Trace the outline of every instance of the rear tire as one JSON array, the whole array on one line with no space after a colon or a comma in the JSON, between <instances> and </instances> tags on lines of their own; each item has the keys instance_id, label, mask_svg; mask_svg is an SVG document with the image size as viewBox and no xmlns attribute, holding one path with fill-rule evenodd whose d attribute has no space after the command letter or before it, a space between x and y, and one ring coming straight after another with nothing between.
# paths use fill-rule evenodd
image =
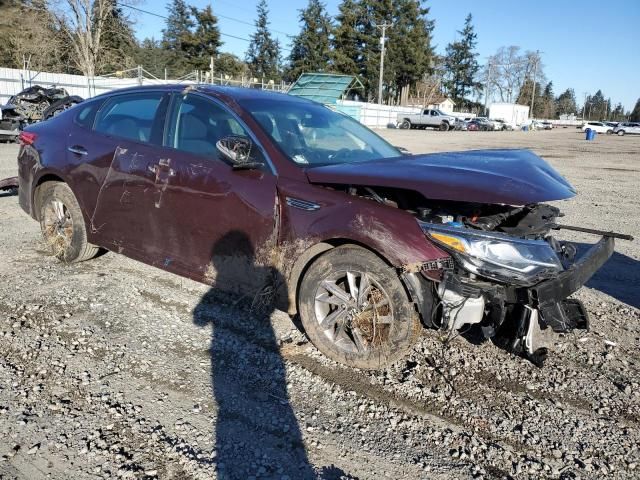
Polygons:
<instances>
[{"instance_id":1,"label":"rear tire","mask_svg":"<svg viewBox=\"0 0 640 480\"><path fill-rule=\"evenodd\" d=\"M411 122L407 119L404 119L400 125L400 128L403 129L410 129L412 126Z\"/></svg>"},{"instance_id":2,"label":"rear tire","mask_svg":"<svg viewBox=\"0 0 640 480\"><path fill-rule=\"evenodd\" d=\"M419 337L421 330L419 318L396 272L375 254L361 247L346 245L328 251L313 262L302 279L298 299L301 320L307 334L314 345L325 355L333 360L352 367L367 369L381 369L404 357Z\"/></svg>"},{"instance_id":3,"label":"rear tire","mask_svg":"<svg viewBox=\"0 0 640 480\"><path fill-rule=\"evenodd\" d=\"M619 130L617 133L618 136L623 136L625 135L625 131L623 130Z\"/></svg>"},{"instance_id":4,"label":"rear tire","mask_svg":"<svg viewBox=\"0 0 640 480\"><path fill-rule=\"evenodd\" d=\"M66 184L59 182L48 182L40 186L38 193L39 217L42 233L45 241L51 249L53 256L66 263L79 262L91 259L99 253L99 247L88 243L84 219L78 203L72 191Z\"/></svg>"}]
</instances>

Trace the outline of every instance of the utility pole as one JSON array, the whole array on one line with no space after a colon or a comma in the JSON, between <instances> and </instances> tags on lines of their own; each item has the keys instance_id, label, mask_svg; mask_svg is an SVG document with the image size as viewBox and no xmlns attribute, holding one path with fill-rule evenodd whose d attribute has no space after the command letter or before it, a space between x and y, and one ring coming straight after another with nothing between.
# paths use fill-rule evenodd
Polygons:
<instances>
[{"instance_id":1,"label":"utility pole","mask_svg":"<svg viewBox=\"0 0 640 480\"><path fill-rule=\"evenodd\" d=\"M536 51L536 56L534 62L534 66L533 81L532 90L531 107L530 118L533 118L534 103L535 99L536 81L537 70L539 59L539 51Z\"/></svg>"},{"instance_id":2,"label":"utility pole","mask_svg":"<svg viewBox=\"0 0 640 480\"><path fill-rule=\"evenodd\" d=\"M489 89L489 85L491 81L492 65L491 61L489 61L488 64L488 68L487 79L485 87L484 109L484 114L488 119L487 109L488 97Z\"/></svg>"},{"instance_id":3,"label":"utility pole","mask_svg":"<svg viewBox=\"0 0 640 480\"><path fill-rule=\"evenodd\" d=\"M379 76L378 104L382 104L383 75L384 71L385 44L386 40L385 36L387 28L391 28L392 24L383 23L385 24L375 26L382 29L382 35L380 39L381 49L380 69Z\"/></svg>"}]
</instances>

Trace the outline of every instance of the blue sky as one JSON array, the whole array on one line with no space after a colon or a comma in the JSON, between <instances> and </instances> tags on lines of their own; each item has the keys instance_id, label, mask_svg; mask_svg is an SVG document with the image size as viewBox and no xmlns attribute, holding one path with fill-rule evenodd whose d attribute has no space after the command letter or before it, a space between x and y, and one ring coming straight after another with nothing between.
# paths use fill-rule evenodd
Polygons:
<instances>
[{"instance_id":1,"label":"blue sky","mask_svg":"<svg viewBox=\"0 0 640 480\"><path fill-rule=\"evenodd\" d=\"M640 0L619 0L612 2L593 0L539 0L532 2L501 0L432 0L425 3L431 8L430 17L435 20L434 43L441 54L448 43L456 38L456 30L461 30L466 14L471 12L478 37L478 51L481 64L501 46L518 45L524 50L541 50L547 78L553 81L556 96L570 86L575 89L580 104L586 92L593 93L599 88L615 103L622 102L626 109L631 110L640 96L640 46L638 33L640 29ZM285 48L291 43L286 34L294 35L299 31L298 10L307 5L307 0L269 1L271 25L274 34ZM256 15L254 9L259 0L211 0L214 13L252 23ZM139 38L150 37L161 38L164 20L153 16L132 12L136 25L136 33ZM218 21L222 33L248 38L254 27L221 16ZM223 49L243 57L249 42L224 36ZM146 0L136 4L139 8L166 15L166 2ZM336 14L339 0L326 0L329 14ZM209 0L186 0L190 4L200 7L210 4Z\"/></svg>"}]
</instances>

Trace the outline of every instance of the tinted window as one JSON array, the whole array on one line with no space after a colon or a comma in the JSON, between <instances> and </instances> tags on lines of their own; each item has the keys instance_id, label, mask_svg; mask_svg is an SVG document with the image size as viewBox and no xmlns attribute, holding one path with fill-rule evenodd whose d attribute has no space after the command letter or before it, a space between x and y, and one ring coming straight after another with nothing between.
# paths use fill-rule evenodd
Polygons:
<instances>
[{"instance_id":1,"label":"tinted window","mask_svg":"<svg viewBox=\"0 0 640 480\"><path fill-rule=\"evenodd\" d=\"M84 103L78 107L78 112L75 118L75 123L83 127L87 128L91 128L97 112L103 101L93 101Z\"/></svg>"},{"instance_id":2,"label":"tinted window","mask_svg":"<svg viewBox=\"0 0 640 480\"><path fill-rule=\"evenodd\" d=\"M195 154L209 157L218 158L216 143L225 136L236 135L248 136L246 131L231 113L209 100L197 95L188 95L180 98L174 110L175 114L171 122L171 127L168 133L167 145L174 148Z\"/></svg>"},{"instance_id":3,"label":"tinted window","mask_svg":"<svg viewBox=\"0 0 640 480\"><path fill-rule=\"evenodd\" d=\"M141 142L151 142L152 133L155 117L161 102L163 94L158 92L133 94L118 96L110 99L100 111L94 129L102 133Z\"/></svg>"},{"instance_id":4,"label":"tinted window","mask_svg":"<svg viewBox=\"0 0 640 480\"><path fill-rule=\"evenodd\" d=\"M399 151L377 135L352 118L334 111L317 103L289 99L283 94L281 98L261 99L240 99L241 106L250 112L263 129L291 160L301 165L319 165L337 163L346 163L402 156Z\"/></svg>"}]
</instances>

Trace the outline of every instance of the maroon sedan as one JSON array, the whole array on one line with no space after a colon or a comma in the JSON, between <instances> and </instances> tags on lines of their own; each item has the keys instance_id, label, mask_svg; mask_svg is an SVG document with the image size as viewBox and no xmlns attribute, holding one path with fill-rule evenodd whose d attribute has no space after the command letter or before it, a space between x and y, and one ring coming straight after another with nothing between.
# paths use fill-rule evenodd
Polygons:
<instances>
[{"instance_id":1,"label":"maroon sedan","mask_svg":"<svg viewBox=\"0 0 640 480\"><path fill-rule=\"evenodd\" d=\"M424 326L454 332L475 324L487 337L506 336L512 349L539 363L546 353L534 343L534 331L549 327L558 332L587 327L587 313L578 301L567 299L611 256L614 242L607 234L583 257L574 262L575 247L551 236L559 210L542 202L569 198L576 194L567 181L541 159L529 151L495 150L409 156L350 118L322 105L296 97L248 89L172 86L143 87L117 91L88 100L48 121L28 127L20 136L19 193L21 207L41 224L42 232L57 257L64 262L89 260L103 248L219 288L274 301L291 313L299 313L309 339L330 358L358 368L380 368L407 353Z\"/></svg>"}]
</instances>

